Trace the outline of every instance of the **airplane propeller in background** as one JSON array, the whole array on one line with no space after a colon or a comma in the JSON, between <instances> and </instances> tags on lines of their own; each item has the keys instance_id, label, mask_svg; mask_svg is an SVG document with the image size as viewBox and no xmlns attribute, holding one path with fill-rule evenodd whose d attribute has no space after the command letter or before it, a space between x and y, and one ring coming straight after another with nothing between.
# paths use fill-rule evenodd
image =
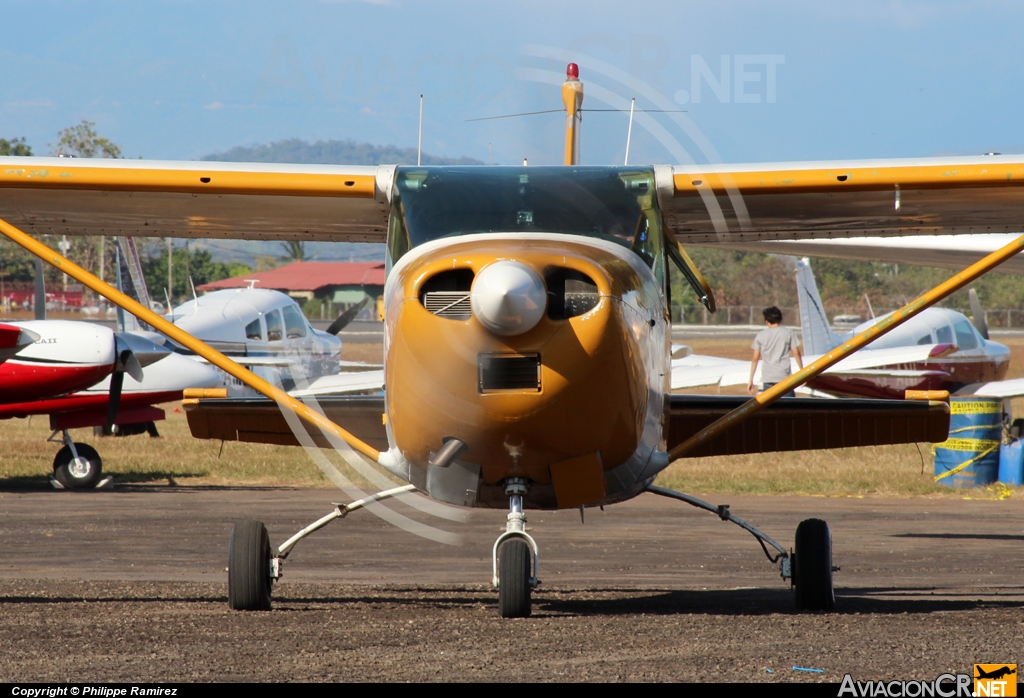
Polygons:
<instances>
[{"instance_id":1,"label":"airplane propeller in background","mask_svg":"<svg viewBox=\"0 0 1024 698\"><path fill-rule=\"evenodd\" d=\"M171 351L162 345L135 334L118 332L115 336L115 363L110 378L110 390L108 404L107 425L112 427L116 418L123 387L124 375L126 373L137 382L141 383L143 379L143 366L147 366L169 355Z\"/></svg>"},{"instance_id":2,"label":"airplane propeller in background","mask_svg":"<svg viewBox=\"0 0 1024 698\"><path fill-rule=\"evenodd\" d=\"M361 302L342 312L334 322L327 328L326 332L330 334L337 335L349 324L354 320L359 313L369 303L370 298L366 297Z\"/></svg>"},{"instance_id":3,"label":"airplane propeller in background","mask_svg":"<svg viewBox=\"0 0 1024 698\"><path fill-rule=\"evenodd\" d=\"M969 299L972 316L972 321L981 336L988 341L989 337L989 331L985 319L985 315L976 292L973 288L969 290Z\"/></svg>"}]
</instances>

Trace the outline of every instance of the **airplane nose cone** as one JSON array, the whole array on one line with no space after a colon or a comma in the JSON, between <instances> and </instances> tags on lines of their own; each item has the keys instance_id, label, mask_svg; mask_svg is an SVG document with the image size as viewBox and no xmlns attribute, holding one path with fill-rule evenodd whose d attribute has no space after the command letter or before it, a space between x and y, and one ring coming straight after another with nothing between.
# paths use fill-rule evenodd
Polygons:
<instances>
[{"instance_id":1,"label":"airplane nose cone","mask_svg":"<svg viewBox=\"0 0 1024 698\"><path fill-rule=\"evenodd\" d=\"M118 354L127 349L134 355L141 367L146 367L162 359L172 353L168 348L157 343L146 337L128 332L114 334Z\"/></svg>"},{"instance_id":2,"label":"airplane nose cone","mask_svg":"<svg viewBox=\"0 0 1024 698\"><path fill-rule=\"evenodd\" d=\"M492 333L502 336L511 336L526 333L538 323L546 310L547 296L543 280L529 267L521 263L512 261L499 261L486 266L474 279L471 292L471 303L474 316Z\"/></svg>"}]
</instances>

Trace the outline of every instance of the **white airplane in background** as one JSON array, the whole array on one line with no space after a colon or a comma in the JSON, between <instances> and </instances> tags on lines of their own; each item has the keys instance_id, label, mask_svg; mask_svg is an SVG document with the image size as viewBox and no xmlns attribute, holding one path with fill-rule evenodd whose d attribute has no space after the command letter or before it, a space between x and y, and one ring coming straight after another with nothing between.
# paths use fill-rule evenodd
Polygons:
<instances>
[{"instance_id":1,"label":"white airplane in background","mask_svg":"<svg viewBox=\"0 0 1024 698\"><path fill-rule=\"evenodd\" d=\"M341 341L336 335L359 313L365 303L351 308L342 313L325 332L313 328L294 299L279 291L249 287L210 292L173 308L164 316L171 322L250 369L260 377L298 397L370 392L379 392L383 383L382 366L340 361ZM118 287L145 307L153 306L142 271L138 250L132 238L118 237ZM201 363L206 362L128 314L119 311L118 319L122 329L166 345L177 354L187 356ZM217 384L195 383L188 387L226 387L230 397L254 397L259 394L222 371L208 367L220 377Z\"/></svg>"},{"instance_id":2,"label":"white airplane in background","mask_svg":"<svg viewBox=\"0 0 1024 698\"><path fill-rule=\"evenodd\" d=\"M996 397L1024 396L1024 379L1002 381L1009 367L1009 348L988 338L988 331L982 319L976 328L967 317L954 310L932 307L874 342L871 349L862 350L812 380L797 392L827 397L842 396L903 399L906 390L947 390L951 393ZM797 261L796 276L805 361L809 362L833 349L887 316L876 318L861 324L849 333L837 334L830 328L808 259ZM712 384L728 386L745 384L749 377L750 361L692 355L673 360L673 389ZM973 291L971 298L975 318L985 317ZM760 383L760 365L754 383Z\"/></svg>"},{"instance_id":3,"label":"white airplane in background","mask_svg":"<svg viewBox=\"0 0 1024 698\"><path fill-rule=\"evenodd\" d=\"M1024 395L1024 379L1002 380L1009 368L1010 352L1005 345L990 340L982 309L976 293L971 289L970 297L974 322L960 312L948 308L930 307L872 344L880 350L911 349L916 346L953 347L947 351L936 351L926 359L915 362L898 362L872 370L842 372L830 375L826 373L809 382L811 389L842 396L901 398L907 390L946 390L954 394L996 397L1013 397ZM838 334L830 328L808 258L797 261L797 283L802 331L807 352L826 353L885 318L888 314L861 324L848 333Z\"/></svg>"},{"instance_id":4,"label":"white airplane in background","mask_svg":"<svg viewBox=\"0 0 1024 698\"><path fill-rule=\"evenodd\" d=\"M295 300L281 292L269 289L241 288L211 292L176 307L167 316L175 325L213 346L259 376L298 397L365 392L379 392L383 383L382 366L340 361L341 340L335 335L354 318L362 306L353 307L344 313L325 332L312 327ZM259 393L221 371L223 383L231 397L255 397ZM173 345L176 351L188 353L186 349Z\"/></svg>"}]
</instances>

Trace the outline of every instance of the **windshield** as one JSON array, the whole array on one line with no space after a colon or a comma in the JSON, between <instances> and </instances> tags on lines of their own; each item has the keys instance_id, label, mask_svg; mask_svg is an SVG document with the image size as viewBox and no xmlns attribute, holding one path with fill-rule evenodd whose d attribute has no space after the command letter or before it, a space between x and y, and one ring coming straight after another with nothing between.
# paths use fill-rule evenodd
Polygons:
<instances>
[{"instance_id":1,"label":"windshield","mask_svg":"<svg viewBox=\"0 0 1024 698\"><path fill-rule=\"evenodd\" d=\"M487 233L556 233L585 236L615 242L634 251L660 274L661 268L661 233L653 170L648 168L586 167L401 167L397 170L392 202L388 250L391 265L410 249L426 242L450 236Z\"/></svg>"}]
</instances>

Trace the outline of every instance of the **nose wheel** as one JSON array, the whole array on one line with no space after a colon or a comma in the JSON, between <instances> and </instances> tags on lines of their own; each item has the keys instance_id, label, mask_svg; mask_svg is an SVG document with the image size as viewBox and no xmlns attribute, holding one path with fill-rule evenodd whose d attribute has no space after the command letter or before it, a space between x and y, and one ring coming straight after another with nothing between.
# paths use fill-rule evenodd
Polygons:
<instances>
[{"instance_id":1,"label":"nose wheel","mask_svg":"<svg viewBox=\"0 0 1024 698\"><path fill-rule=\"evenodd\" d=\"M526 531L526 519L523 510L522 501L528 487L526 479L521 478L510 478L506 483L506 492L510 497L510 511L508 515L505 532L495 542L492 552L493 585L499 589L499 615L504 618L518 618L530 616L532 611L532 589L541 583L537 577L538 548L535 541Z\"/></svg>"},{"instance_id":2,"label":"nose wheel","mask_svg":"<svg viewBox=\"0 0 1024 698\"><path fill-rule=\"evenodd\" d=\"M530 617L532 609L532 587L530 583L531 574L531 551L527 542L519 538L513 538L505 541L499 549L499 615L504 618Z\"/></svg>"}]
</instances>

